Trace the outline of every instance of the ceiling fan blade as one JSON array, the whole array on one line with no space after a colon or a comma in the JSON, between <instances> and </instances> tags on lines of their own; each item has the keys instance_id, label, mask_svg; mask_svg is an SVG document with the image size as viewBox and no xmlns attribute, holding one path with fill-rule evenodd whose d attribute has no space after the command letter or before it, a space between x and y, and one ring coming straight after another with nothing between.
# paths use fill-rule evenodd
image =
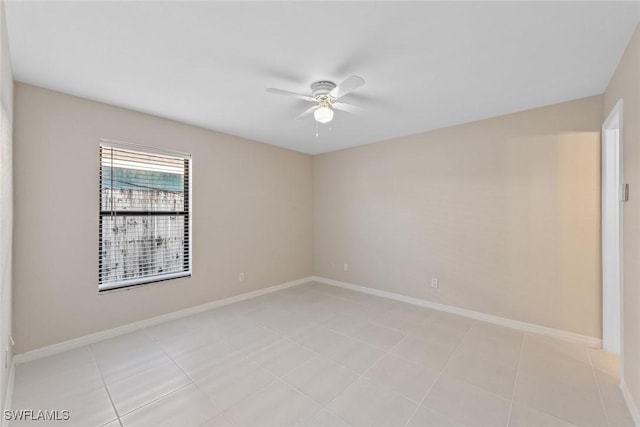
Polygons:
<instances>
[{"instance_id":1,"label":"ceiling fan blade","mask_svg":"<svg viewBox=\"0 0 640 427\"><path fill-rule=\"evenodd\" d=\"M298 116L297 115L296 120L304 118L309 116L320 106L316 105L315 105L310 108L306 110Z\"/></svg>"},{"instance_id":2,"label":"ceiling fan blade","mask_svg":"<svg viewBox=\"0 0 640 427\"><path fill-rule=\"evenodd\" d=\"M356 114L359 113L363 112L364 110L363 108L356 105L351 104L342 102L336 102L332 104L332 105L334 109L343 111Z\"/></svg>"},{"instance_id":3,"label":"ceiling fan blade","mask_svg":"<svg viewBox=\"0 0 640 427\"><path fill-rule=\"evenodd\" d=\"M362 86L365 84L365 80L358 76L352 75L346 79L332 90L329 95L336 99L337 99Z\"/></svg>"},{"instance_id":4,"label":"ceiling fan blade","mask_svg":"<svg viewBox=\"0 0 640 427\"><path fill-rule=\"evenodd\" d=\"M290 96L305 100L305 101L316 102L316 100L312 97L308 95L301 94L283 90L281 89L273 88L269 88L268 87L267 92L273 93L281 95Z\"/></svg>"}]
</instances>

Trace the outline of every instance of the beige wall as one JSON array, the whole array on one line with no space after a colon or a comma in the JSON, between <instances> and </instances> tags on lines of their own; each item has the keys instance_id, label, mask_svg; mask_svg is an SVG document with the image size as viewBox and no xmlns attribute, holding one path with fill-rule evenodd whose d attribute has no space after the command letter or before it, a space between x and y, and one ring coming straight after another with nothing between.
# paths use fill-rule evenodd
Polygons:
<instances>
[{"instance_id":1,"label":"beige wall","mask_svg":"<svg viewBox=\"0 0 640 427\"><path fill-rule=\"evenodd\" d=\"M637 406L640 407L640 120L640 28L638 26L604 95L604 104L603 119L607 116L617 101L623 98L623 165L624 181L630 185L630 197L628 202L623 204L623 351L623 378Z\"/></svg>"},{"instance_id":2,"label":"beige wall","mask_svg":"<svg viewBox=\"0 0 640 427\"><path fill-rule=\"evenodd\" d=\"M594 337L601 337L599 221L600 217L600 129L602 118L602 97L585 99L397 139L316 156L314 167L314 239L315 273L320 276ZM439 289L429 287L432 276L441 280ZM349 271L343 271L343 263L349 263Z\"/></svg>"},{"instance_id":3,"label":"beige wall","mask_svg":"<svg viewBox=\"0 0 640 427\"><path fill-rule=\"evenodd\" d=\"M16 351L22 352L143 319L313 274L331 278L596 337L600 337L599 240L599 127L603 116L600 96L318 156L310 156L18 83L16 87L15 156L15 247L14 258ZM194 153L194 277L99 295L96 282L97 262L97 144L100 137L123 140ZM440 278L440 289L429 287L430 277ZM248 274L245 283L236 280L240 270ZM341 270L349 262L349 272Z\"/></svg>"},{"instance_id":4,"label":"beige wall","mask_svg":"<svg viewBox=\"0 0 640 427\"><path fill-rule=\"evenodd\" d=\"M9 337L11 333L12 323L12 231L13 217L12 164L12 124L13 102L13 82L4 12L4 2L0 0L0 347L2 364L0 366L0 406L4 406L12 354ZM5 349L9 348L9 353L5 355Z\"/></svg>"},{"instance_id":5,"label":"beige wall","mask_svg":"<svg viewBox=\"0 0 640 427\"><path fill-rule=\"evenodd\" d=\"M14 334L18 353L158 315L312 275L312 158L307 155L102 104L23 84L17 83L15 88L14 157L15 211L14 282ZM98 295L97 291L98 165L98 138L108 138L193 153L193 278L168 281L127 290ZM244 282L237 281L240 270L247 274Z\"/></svg>"}]
</instances>

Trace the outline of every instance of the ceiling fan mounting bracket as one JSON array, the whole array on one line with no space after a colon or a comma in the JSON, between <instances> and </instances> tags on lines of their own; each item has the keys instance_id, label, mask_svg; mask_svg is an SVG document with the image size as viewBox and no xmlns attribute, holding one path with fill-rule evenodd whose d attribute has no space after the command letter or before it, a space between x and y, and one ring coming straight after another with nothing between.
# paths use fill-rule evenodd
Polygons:
<instances>
[{"instance_id":1,"label":"ceiling fan mounting bracket","mask_svg":"<svg viewBox=\"0 0 640 427\"><path fill-rule=\"evenodd\" d=\"M325 96L329 94L336 86L336 84L330 81L318 81L311 84L312 96L315 98L325 95Z\"/></svg>"}]
</instances>

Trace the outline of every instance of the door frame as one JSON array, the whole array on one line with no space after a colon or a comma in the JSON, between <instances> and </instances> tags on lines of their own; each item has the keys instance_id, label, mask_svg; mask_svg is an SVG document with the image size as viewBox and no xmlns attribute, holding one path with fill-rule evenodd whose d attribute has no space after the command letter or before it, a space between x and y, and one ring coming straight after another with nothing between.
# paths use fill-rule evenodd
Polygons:
<instances>
[{"instance_id":1,"label":"door frame","mask_svg":"<svg viewBox=\"0 0 640 427\"><path fill-rule=\"evenodd\" d=\"M621 354L622 350L622 304L623 282L623 210L622 205L623 197L623 137L622 133L623 107L623 100L619 99L602 125L601 142L602 167L601 178L601 203L602 215L601 219L602 301L602 346L605 351ZM612 199L616 201L616 205L611 204Z\"/></svg>"}]
</instances>

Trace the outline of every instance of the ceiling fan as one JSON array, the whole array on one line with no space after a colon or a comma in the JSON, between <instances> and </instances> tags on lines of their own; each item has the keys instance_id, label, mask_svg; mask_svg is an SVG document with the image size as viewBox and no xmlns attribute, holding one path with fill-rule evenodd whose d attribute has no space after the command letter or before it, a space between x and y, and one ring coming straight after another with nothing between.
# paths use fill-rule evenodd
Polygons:
<instances>
[{"instance_id":1,"label":"ceiling fan","mask_svg":"<svg viewBox=\"0 0 640 427\"><path fill-rule=\"evenodd\" d=\"M365 84L365 80L358 76L352 75L338 85L330 81L318 81L311 84L312 95L306 95L275 88L268 88L267 91L272 93L294 97L308 101L316 104L299 115L298 119L305 117L313 113L315 120L319 123L327 123L333 121L334 110L340 110L350 112L356 112L360 108L340 100L345 95L357 89Z\"/></svg>"}]
</instances>

